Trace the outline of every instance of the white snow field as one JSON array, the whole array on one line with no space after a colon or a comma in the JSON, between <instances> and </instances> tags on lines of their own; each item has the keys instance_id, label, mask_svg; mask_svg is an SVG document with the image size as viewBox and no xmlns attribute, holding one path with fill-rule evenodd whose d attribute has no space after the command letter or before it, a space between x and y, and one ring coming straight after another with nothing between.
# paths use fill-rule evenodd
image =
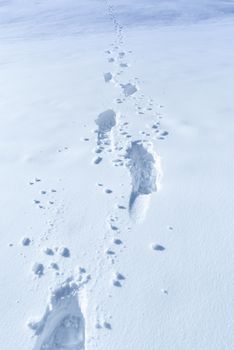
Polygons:
<instances>
[{"instance_id":1,"label":"white snow field","mask_svg":"<svg viewBox=\"0 0 234 350\"><path fill-rule=\"evenodd\" d=\"M225 0L118 1L114 0L0 0L0 184L1 188L0 253L0 350L232 350L234 346L234 281L233 277L234 171L233 155L234 113L233 93L234 89L234 2Z\"/></svg>"}]
</instances>

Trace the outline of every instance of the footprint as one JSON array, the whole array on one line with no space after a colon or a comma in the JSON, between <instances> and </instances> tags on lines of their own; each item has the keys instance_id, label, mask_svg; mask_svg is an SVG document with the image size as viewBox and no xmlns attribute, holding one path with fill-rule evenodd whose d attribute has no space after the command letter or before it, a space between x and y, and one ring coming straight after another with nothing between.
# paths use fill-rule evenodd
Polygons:
<instances>
[{"instance_id":1,"label":"footprint","mask_svg":"<svg viewBox=\"0 0 234 350\"><path fill-rule=\"evenodd\" d=\"M161 133L161 136L166 136L170 133L166 131L165 131Z\"/></svg>"},{"instance_id":2,"label":"footprint","mask_svg":"<svg viewBox=\"0 0 234 350\"><path fill-rule=\"evenodd\" d=\"M106 189L105 192L106 194L110 194L114 192L110 189Z\"/></svg>"},{"instance_id":3,"label":"footprint","mask_svg":"<svg viewBox=\"0 0 234 350\"><path fill-rule=\"evenodd\" d=\"M109 330L113 329L112 328L112 327L110 323L105 321L104 323L103 321L103 327Z\"/></svg>"},{"instance_id":4,"label":"footprint","mask_svg":"<svg viewBox=\"0 0 234 350\"><path fill-rule=\"evenodd\" d=\"M104 78L105 82L110 82L111 81L113 77L111 73L109 72L105 73L104 74Z\"/></svg>"},{"instance_id":5,"label":"footprint","mask_svg":"<svg viewBox=\"0 0 234 350\"><path fill-rule=\"evenodd\" d=\"M124 210L127 209L125 206L121 205L117 205L118 209Z\"/></svg>"},{"instance_id":6,"label":"footprint","mask_svg":"<svg viewBox=\"0 0 234 350\"><path fill-rule=\"evenodd\" d=\"M130 66L126 63L120 63L120 67L122 68L126 68Z\"/></svg>"},{"instance_id":7,"label":"footprint","mask_svg":"<svg viewBox=\"0 0 234 350\"><path fill-rule=\"evenodd\" d=\"M121 245L123 242L119 239L115 239L114 238L113 243L117 245Z\"/></svg>"},{"instance_id":8,"label":"footprint","mask_svg":"<svg viewBox=\"0 0 234 350\"><path fill-rule=\"evenodd\" d=\"M123 276L124 275L118 272L117 271L114 275L115 279L121 281L125 280L125 277Z\"/></svg>"},{"instance_id":9,"label":"footprint","mask_svg":"<svg viewBox=\"0 0 234 350\"><path fill-rule=\"evenodd\" d=\"M99 149L98 147L95 151L96 154L98 154L102 153L103 150L101 146Z\"/></svg>"},{"instance_id":10,"label":"footprint","mask_svg":"<svg viewBox=\"0 0 234 350\"><path fill-rule=\"evenodd\" d=\"M38 338L34 347L33 350L54 350L58 349L63 350L85 350L85 320L79 304L78 293L79 287L72 279L67 281L53 292L43 318L38 322L32 322L27 325L34 331Z\"/></svg>"},{"instance_id":11,"label":"footprint","mask_svg":"<svg viewBox=\"0 0 234 350\"><path fill-rule=\"evenodd\" d=\"M119 58L123 58L125 55L125 53L123 52L119 52Z\"/></svg>"},{"instance_id":12,"label":"footprint","mask_svg":"<svg viewBox=\"0 0 234 350\"><path fill-rule=\"evenodd\" d=\"M153 250L160 251L164 251L165 249L165 247L161 245L153 243L152 245L151 243L151 247Z\"/></svg>"},{"instance_id":13,"label":"footprint","mask_svg":"<svg viewBox=\"0 0 234 350\"><path fill-rule=\"evenodd\" d=\"M51 262L50 267L55 270L58 271L59 269L59 265L57 263Z\"/></svg>"},{"instance_id":14,"label":"footprint","mask_svg":"<svg viewBox=\"0 0 234 350\"><path fill-rule=\"evenodd\" d=\"M107 255L115 255L115 252L113 250L109 249L107 249L106 252Z\"/></svg>"},{"instance_id":15,"label":"footprint","mask_svg":"<svg viewBox=\"0 0 234 350\"><path fill-rule=\"evenodd\" d=\"M114 278L112 282L115 287L122 287L121 281L122 283L125 279L125 278L121 273L117 272L114 274Z\"/></svg>"},{"instance_id":16,"label":"footprint","mask_svg":"<svg viewBox=\"0 0 234 350\"><path fill-rule=\"evenodd\" d=\"M39 277L40 278L44 273L44 268L43 264L39 263L34 263L33 267L32 268L33 273Z\"/></svg>"},{"instance_id":17,"label":"footprint","mask_svg":"<svg viewBox=\"0 0 234 350\"><path fill-rule=\"evenodd\" d=\"M137 87L134 85L130 83L126 83L128 84L120 84L120 85L122 88L125 96L127 97L132 95L136 92L138 91Z\"/></svg>"},{"instance_id":18,"label":"footprint","mask_svg":"<svg viewBox=\"0 0 234 350\"><path fill-rule=\"evenodd\" d=\"M168 290L164 289L161 289L161 292L167 295L168 295Z\"/></svg>"},{"instance_id":19,"label":"footprint","mask_svg":"<svg viewBox=\"0 0 234 350\"><path fill-rule=\"evenodd\" d=\"M51 248L47 247L43 249L43 251L46 255L50 255L50 256L54 255L54 252Z\"/></svg>"},{"instance_id":20,"label":"footprint","mask_svg":"<svg viewBox=\"0 0 234 350\"><path fill-rule=\"evenodd\" d=\"M98 158L94 159L93 163L94 161L94 164L98 165L102 160L102 157L96 157Z\"/></svg>"},{"instance_id":21,"label":"footprint","mask_svg":"<svg viewBox=\"0 0 234 350\"><path fill-rule=\"evenodd\" d=\"M66 247L60 247L58 251L59 255L61 255L61 256L66 258L70 257L71 253L70 255L70 250Z\"/></svg>"},{"instance_id":22,"label":"footprint","mask_svg":"<svg viewBox=\"0 0 234 350\"><path fill-rule=\"evenodd\" d=\"M112 128L116 125L116 114L113 110L109 109L110 110L107 110L98 115L98 117L95 121L98 126L98 139L99 141L104 139L106 138L106 134L110 132Z\"/></svg>"},{"instance_id":23,"label":"footprint","mask_svg":"<svg viewBox=\"0 0 234 350\"><path fill-rule=\"evenodd\" d=\"M131 143L131 146L127 150L126 159L128 159L127 165L130 170L132 181L132 189L129 202L129 213L133 210L135 203L138 197L142 195L148 195L157 190L157 180L156 161L153 154L148 151L142 144L140 141L135 141Z\"/></svg>"},{"instance_id":24,"label":"footprint","mask_svg":"<svg viewBox=\"0 0 234 350\"><path fill-rule=\"evenodd\" d=\"M117 280L113 280L112 282L115 287L122 287L121 283Z\"/></svg>"},{"instance_id":25,"label":"footprint","mask_svg":"<svg viewBox=\"0 0 234 350\"><path fill-rule=\"evenodd\" d=\"M116 101L116 103L120 104L123 103L123 100L119 98L117 98Z\"/></svg>"},{"instance_id":26,"label":"footprint","mask_svg":"<svg viewBox=\"0 0 234 350\"><path fill-rule=\"evenodd\" d=\"M31 239L27 237L23 237L21 240L21 245L24 246L29 246L31 243Z\"/></svg>"}]
</instances>

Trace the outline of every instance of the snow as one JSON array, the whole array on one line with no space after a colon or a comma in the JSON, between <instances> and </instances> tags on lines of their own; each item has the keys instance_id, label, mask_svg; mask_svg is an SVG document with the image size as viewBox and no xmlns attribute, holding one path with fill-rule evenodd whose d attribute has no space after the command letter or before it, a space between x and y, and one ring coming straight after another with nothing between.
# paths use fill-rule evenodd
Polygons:
<instances>
[{"instance_id":1,"label":"snow","mask_svg":"<svg viewBox=\"0 0 234 350\"><path fill-rule=\"evenodd\" d=\"M29 350L57 349L82 350L116 349L153 350L231 350L234 342L233 331L233 205L233 88L234 54L232 45L234 5L229 1L207 0L194 2L181 0L157 1L147 0L134 2L118 0L102 1L93 0L25 1L0 1L0 148L1 220L0 229L1 299L0 348L6 350L24 349Z\"/></svg>"}]
</instances>

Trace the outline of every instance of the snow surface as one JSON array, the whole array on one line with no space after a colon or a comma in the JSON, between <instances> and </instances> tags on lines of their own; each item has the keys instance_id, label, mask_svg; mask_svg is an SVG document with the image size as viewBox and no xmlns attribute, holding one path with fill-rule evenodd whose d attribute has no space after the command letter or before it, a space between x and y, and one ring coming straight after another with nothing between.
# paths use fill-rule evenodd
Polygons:
<instances>
[{"instance_id":1,"label":"snow surface","mask_svg":"<svg viewBox=\"0 0 234 350\"><path fill-rule=\"evenodd\" d=\"M0 233L1 294L0 349L7 350L104 350L131 349L140 350L232 350L234 345L233 250L233 179L234 169L233 156L234 108L233 101L234 75L233 24L234 5L232 1L222 0L189 1L181 0L155 1L79 0L6 0L0 2L0 179L1 189L0 204L1 210Z\"/></svg>"}]
</instances>

